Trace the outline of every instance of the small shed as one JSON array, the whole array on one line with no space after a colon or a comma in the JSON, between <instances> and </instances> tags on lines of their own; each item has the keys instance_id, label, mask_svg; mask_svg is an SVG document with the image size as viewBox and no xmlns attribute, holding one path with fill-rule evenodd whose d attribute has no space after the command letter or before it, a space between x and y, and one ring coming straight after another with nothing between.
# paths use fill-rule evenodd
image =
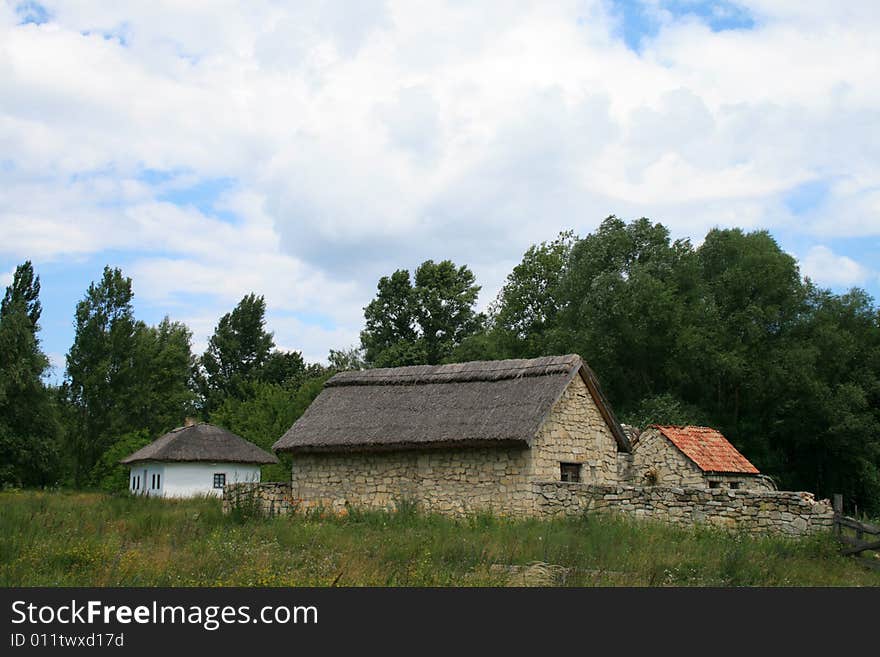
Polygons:
<instances>
[{"instance_id":1,"label":"small shed","mask_svg":"<svg viewBox=\"0 0 880 657\"><path fill-rule=\"evenodd\" d=\"M205 423L189 423L185 426L177 428L164 435L119 462L130 467L129 490L134 494L161 497L190 497L206 495L220 496L226 484L238 482L260 482L260 465L278 463L278 458L254 444L221 427Z\"/></svg>"},{"instance_id":2,"label":"small shed","mask_svg":"<svg viewBox=\"0 0 880 657\"><path fill-rule=\"evenodd\" d=\"M670 426L652 425L639 434L633 449L632 464L632 476L634 485L655 485L709 488L750 489L775 489L774 482L764 475L716 429L700 426Z\"/></svg>"}]
</instances>

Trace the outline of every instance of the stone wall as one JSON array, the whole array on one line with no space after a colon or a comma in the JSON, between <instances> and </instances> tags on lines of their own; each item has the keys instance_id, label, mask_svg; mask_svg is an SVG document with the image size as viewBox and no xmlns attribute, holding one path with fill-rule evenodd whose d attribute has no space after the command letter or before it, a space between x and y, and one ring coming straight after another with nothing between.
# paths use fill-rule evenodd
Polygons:
<instances>
[{"instance_id":1,"label":"stone wall","mask_svg":"<svg viewBox=\"0 0 880 657\"><path fill-rule=\"evenodd\" d=\"M580 376L575 376L538 432L532 446L532 462L528 477L530 481L560 480L560 462L581 464L581 483L617 484L617 443L611 431L593 400L586 385Z\"/></svg>"},{"instance_id":2,"label":"stone wall","mask_svg":"<svg viewBox=\"0 0 880 657\"><path fill-rule=\"evenodd\" d=\"M222 503L223 513L229 513L233 508L237 507L258 512L264 515L287 515L295 511L298 506L298 502L291 493L291 483L282 482L266 482L262 483L236 483L228 484L223 488Z\"/></svg>"},{"instance_id":3,"label":"stone wall","mask_svg":"<svg viewBox=\"0 0 880 657\"><path fill-rule=\"evenodd\" d=\"M647 429L641 433L632 453L632 466L629 483L636 486L652 485L686 487L709 487L702 471L664 436L657 429ZM652 481L651 472L655 475Z\"/></svg>"},{"instance_id":4,"label":"stone wall","mask_svg":"<svg viewBox=\"0 0 880 657\"><path fill-rule=\"evenodd\" d=\"M473 507L450 495L424 496L419 500L426 510L444 513L459 514L483 508L492 508L498 512L526 516L551 517L560 515L615 514L685 526L704 524L759 535L763 534L804 535L832 529L833 511L827 501L816 501L812 494L803 492L713 489L652 486L648 487L583 484L552 481L530 483L528 493L520 491L512 498L516 503L506 500L497 508L491 504L492 495L481 499L484 505ZM257 510L267 515L287 514L316 507L318 500L300 500L288 483L239 483L227 485L223 495L224 514L237 505ZM322 506L338 511L344 510L347 497L324 499ZM390 498L386 505L350 503L368 508L394 509L394 500ZM486 483L475 481L470 484L478 489ZM378 501L379 497L367 495L361 499Z\"/></svg>"},{"instance_id":5,"label":"stone wall","mask_svg":"<svg viewBox=\"0 0 880 657\"><path fill-rule=\"evenodd\" d=\"M542 482L535 484L536 514L546 516L615 513L639 519L647 519L679 525L706 524L756 534L804 535L832 529L833 511L828 501L816 501L812 494L804 492L739 490L667 487L608 486L557 482Z\"/></svg>"},{"instance_id":6,"label":"stone wall","mask_svg":"<svg viewBox=\"0 0 880 657\"><path fill-rule=\"evenodd\" d=\"M427 511L446 513L462 513L487 509L500 514L530 514L534 499L527 474L531 461L531 453L527 447L518 448L473 448L469 449L362 453L301 454L294 457L292 471L292 494L306 508L322 507L335 510L344 509L347 504L367 509L393 509L400 500L416 502Z\"/></svg>"}]
</instances>

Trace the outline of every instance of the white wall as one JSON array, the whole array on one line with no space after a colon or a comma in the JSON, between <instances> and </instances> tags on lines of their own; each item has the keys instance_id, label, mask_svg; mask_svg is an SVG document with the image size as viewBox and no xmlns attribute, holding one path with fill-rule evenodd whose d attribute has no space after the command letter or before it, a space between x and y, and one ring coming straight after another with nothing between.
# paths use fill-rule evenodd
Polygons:
<instances>
[{"instance_id":1,"label":"white wall","mask_svg":"<svg viewBox=\"0 0 880 657\"><path fill-rule=\"evenodd\" d=\"M165 464L156 462L142 462L130 467L129 486L130 491L134 494L154 496L162 496L165 482ZM153 486L154 482L158 482L158 488ZM158 475L158 480L154 479L154 475ZM135 480L139 477L139 481Z\"/></svg>"},{"instance_id":2,"label":"white wall","mask_svg":"<svg viewBox=\"0 0 880 657\"><path fill-rule=\"evenodd\" d=\"M141 475L141 490L132 490L132 492L153 496L172 497L188 497L206 495L220 496L223 489L213 488L214 474L226 474L226 484L241 482L260 482L260 466L252 464L188 462L184 463L142 463L131 468L130 489L133 476ZM161 475L160 489L150 489L154 472ZM147 489L142 486L145 480Z\"/></svg>"}]
</instances>

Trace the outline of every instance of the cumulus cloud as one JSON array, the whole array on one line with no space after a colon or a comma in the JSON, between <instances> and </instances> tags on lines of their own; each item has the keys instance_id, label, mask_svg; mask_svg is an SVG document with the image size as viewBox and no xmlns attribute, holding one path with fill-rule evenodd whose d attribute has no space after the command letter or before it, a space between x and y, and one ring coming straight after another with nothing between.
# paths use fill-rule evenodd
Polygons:
<instances>
[{"instance_id":1,"label":"cumulus cloud","mask_svg":"<svg viewBox=\"0 0 880 657\"><path fill-rule=\"evenodd\" d=\"M836 254L828 247L819 245L811 248L800 263L802 273L821 285L833 287L850 287L864 284L872 274L870 270L849 257Z\"/></svg>"},{"instance_id":2,"label":"cumulus cloud","mask_svg":"<svg viewBox=\"0 0 880 657\"><path fill-rule=\"evenodd\" d=\"M202 319L253 289L266 295L273 318L286 322L289 345L308 340L316 353L353 340L378 276L434 257L471 264L484 288L481 305L493 297L509 268L529 245L571 228L584 235L609 214L652 217L697 240L713 225L794 230L819 243L834 237L880 235L880 86L880 51L875 46L880 19L873 0L836 3L806 0L743 0L723 6L745 29L718 28L729 15L674 12L663 0L644 0L644 11L657 23L635 52L620 38L622 14L611 0L413 4L394 0L347 3L219 0L209 6L179 1L111 3L45 1L40 20L24 24L14 2L0 5L0 257L52 260L109 252L125 254L140 299L160 307L190 307L199 341L214 327ZM814 205L785 203L791 193L818 180L828 192ZM209 199L194 200L190 188L215 180L231 181ZM803 261L817 266L829 255L813 250Z\"/></svg>"}]
</instances>

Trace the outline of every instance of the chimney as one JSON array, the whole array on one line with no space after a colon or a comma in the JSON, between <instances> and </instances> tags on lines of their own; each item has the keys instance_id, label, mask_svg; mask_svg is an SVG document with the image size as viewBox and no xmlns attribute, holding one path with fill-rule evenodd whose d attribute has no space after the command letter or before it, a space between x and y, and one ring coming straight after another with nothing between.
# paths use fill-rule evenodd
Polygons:
<instances>
[{"instance_id":1,"label":"chimney","mask_svg":"<svg viewBox=\"0 0 880 657\"><path fill-rule=\"evenodd\" d=\"M186 417L185 419L184 426L187 427L193 426L197 424L198 422L197 418L191 417Z\"/></svg>"}]
</instances>

